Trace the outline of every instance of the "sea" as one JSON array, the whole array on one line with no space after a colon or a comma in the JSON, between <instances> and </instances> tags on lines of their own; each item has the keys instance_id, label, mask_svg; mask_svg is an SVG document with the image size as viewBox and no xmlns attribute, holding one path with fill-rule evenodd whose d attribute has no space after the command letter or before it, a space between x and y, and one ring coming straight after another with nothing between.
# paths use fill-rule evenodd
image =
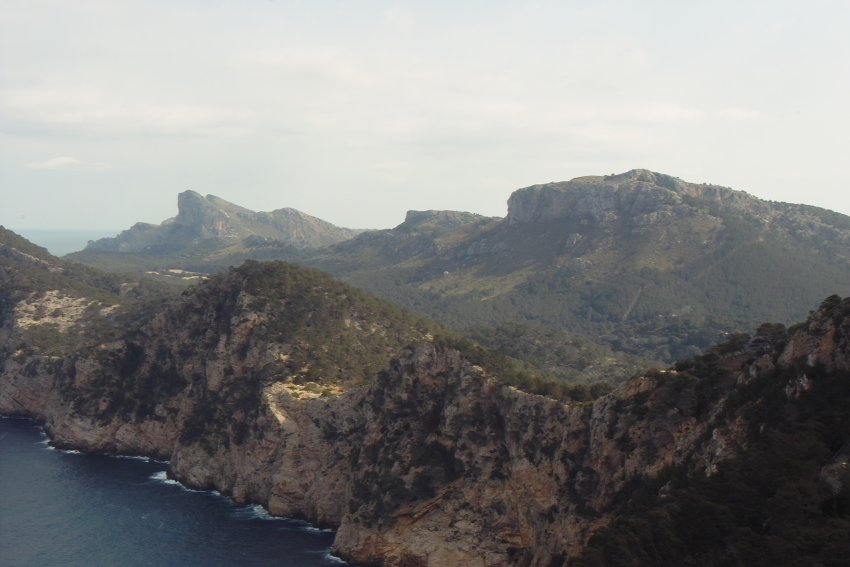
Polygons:
<instances>
[{"instance_id":1,"label":"sea","mask_svg":"<svg viewBox=\"0 0 850 567\"><path fill-rule=\"evenodd\" d=\"M61 256L84 249L90 240L116 236L121 230L96 230L48 229L20 229L12 228L13 231L34 243L45 248L52 254L56 256Z\"/></svg>"},{"instance_id":2,"label":"sea","mask_svg":"<svg viewBox=\"0 0 850 567\"><path fill-rule=\"evenodd\" d=\"M214 491L194 491L166 477L167 463L144 458L89 455L52 448L40 425L30 420L0 417L0 565L12 567L97 566L263 566L308 567L348 565L329 553L334 532L316 529L303 522L271 517L262 507L237 505Z\"/></svg>"}]
</instances>

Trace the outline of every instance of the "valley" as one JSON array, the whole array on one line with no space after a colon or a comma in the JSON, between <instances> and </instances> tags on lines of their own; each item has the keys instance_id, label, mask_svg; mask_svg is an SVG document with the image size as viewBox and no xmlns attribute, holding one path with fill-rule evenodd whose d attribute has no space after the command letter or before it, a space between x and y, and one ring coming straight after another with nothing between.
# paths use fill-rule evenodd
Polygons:
<instances>
[{"instance_id":1,"label":"valley","mask_svg":"<svg viewBox=\"0 0 850 567\"><path fill-rule=\"evenodd\" d=\"M766 321L790 324L805 317L812 306L830 294L850 295L850 217L815 207L763 201L741 191L714 185L690 183L668 175L641 169L617 175L591 176L516 190L509 199L507 217L500 218L453 211L409 211L403 223L392 229L343 234L330 231L338 241L271 239L265 233L247 234L248 226L236 218L242 209L215 197L182 193L176 218L148 231L154 234L193 234L193 238L176 239L168 249L121 248L134 229L115 239L100 240L67 258L99 268L122 273L175 269L213 273L247 260L283 260L317 268L397 305L417 312L483 344L540 367L562 380L592 384L625 379L638 367L669 364L679 358L697 355L732 333L745 332ZM298 234L281 219L277 230ZM313 225L330 229L317 219Z\"/></svg>"}]
</instances>

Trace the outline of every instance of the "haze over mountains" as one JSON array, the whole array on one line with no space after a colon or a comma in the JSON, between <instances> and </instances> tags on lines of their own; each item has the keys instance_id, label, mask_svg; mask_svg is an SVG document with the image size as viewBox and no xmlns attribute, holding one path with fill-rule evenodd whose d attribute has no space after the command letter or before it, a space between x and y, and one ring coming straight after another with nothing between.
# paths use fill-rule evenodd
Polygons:
<instances>
[{"instance_id":1,"label":"haze over mountains","mask_svg":"<svg viewBox=\"0 0 850 567\"><path fill-rule=\"evenodd\" d=\"M690 183L668 175L642 170L634 170L618 175L581 177L571 181L531 186L512 193L505 219L453 211L410 211L403 223L392 229L353 233L289 209L268 213L252 213L220 199L187 192L180 195L178 217L157 226L134 227L116 238L98 241L70 258L101 268L131 270L174 268L213 272L248 259L284 259L319 268L393 302L467 333L481 342L537 364L565 378L590 377L622 373L634 359L664 361L700 353L724 333L746 330L765 321L788 323L804 318L810 306L831 293L850 294L850 217L812 206L770 202L722 186Z\"/></svg>"}]
</instances>

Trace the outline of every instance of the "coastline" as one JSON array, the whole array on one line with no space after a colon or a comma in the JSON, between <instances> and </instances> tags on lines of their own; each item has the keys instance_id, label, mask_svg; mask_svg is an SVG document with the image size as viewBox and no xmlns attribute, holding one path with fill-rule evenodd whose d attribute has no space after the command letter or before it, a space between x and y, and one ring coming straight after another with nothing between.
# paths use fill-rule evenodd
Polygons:
<instances>
[{"instance_id":1,"label":"coastline","mask_svg":"<svg viewBox=\"0 0 850 567\"><path fill-rule=\"evenodd\" d=\"M57 445L47 431L43 422L35 417L17 414L0 414L0 420L18 421L32 425L42 439L38 444L43 446L44 450L55 451L63 454L84 457L102 457L110 459L136 461L152 465L161 465L168 468L148 476L149 480L165 486L174 486L187 493L205 494L222 499L238 515L245 510L250 518L263 521L281 521L307 533L326 534L335 534L335 530L315 526L306 520L271 514L261 503L247 502L241 503L216 489L193 488L170 475L170 461L144 455L133 455L104 452L86 452L67 444ZM335 564L356 566L333 554L330 545L325 551L324 559Z\"/></svg>"}]
</instances>

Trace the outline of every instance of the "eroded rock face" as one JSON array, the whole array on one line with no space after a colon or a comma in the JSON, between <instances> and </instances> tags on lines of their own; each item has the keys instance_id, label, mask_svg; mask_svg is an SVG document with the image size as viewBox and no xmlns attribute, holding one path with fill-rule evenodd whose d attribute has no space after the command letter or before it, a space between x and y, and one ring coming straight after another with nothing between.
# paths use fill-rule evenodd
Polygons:
<instances>
[{"instance_id":1,"label":"eroded rock face","mask_svg":"<svg viewBox=\"0 0 850 567\"><path fill-rule=\"evenodd\" d=\"M850 318L827 317L829 310L822 307L820 311L808 320L802 329L793 335L779 360L780 364L790 365L797 361L804 360L808 366L822 365L826 370L850 371ZM840 309L839 298L834 296L826 301Z\"/></svg>"},{"instance_id":2,"label":"eroded rock face","mask_svg":"<svg viewBox=\"0 0 850 567\"><path fill-rule=\"evenodd\" d=\"M282 345L262 339L269 313L255 310L250 296L237 294L226 307L209 308L199 297L187 298L182 311L165 312L151 321L142 333L64 358L6 356L0 378L0 413L31 415L43 421L55 443L88 451L144 454L171 459L171 475L194 487L215 488L241 502L260 502L272 512L338 528L335 552L356 563L406 566L471 565L560 565L579 554L590 537L622 511L624 494L636 483L660 482L674 466L707 475L716 474L717 464L742 451L749 426L741 403L731 404L731 395L752 380L771 377L777 368L800 370L821 366L847 371L849 357L850 313L841 302L823 308L793 334L783 352L738 360L738 367L709 384L673 370L638 377L592 404L567 404L507 387L486 369L470 364L459 351L428 342L400 354L368 384L348 387L323 396L296 396L275 377L289 369ZM841 490L845 455L823 469L823 481L830 490Z\"/></svg>"},{"instance_id":3,"label":"eroded rock face","mask_svg":"<svg viewBox=\"0 0 850 567\"><path fill-rule=\"evenodd\" d=\"M516 191L511 195L508 205L508 221L512 223L533 222L556 218L569 217L585 219L602 224L626 218L638 225L654 224L674 215L688 214L694 201L699 201L702 206L713 205L719 209L745 211L754 215L777 216L768 204L745 193L720 186L688 183L670 176L645 170L633 170L622 174L603 177L581 177L568 182L561 182L537 185Z\"/></svg>"},{"instance_id":4,"label":"eroded rock face","mask_svg":"<svg viewBox=\"0 0 850 567\"><path fill-rule=\"evenodd\" d=\"M178 215L157 225L139 222L115 237L100 239L89 244L86 250L95 251L130 252L143 252L153 254L167 254L204 241L216 240L224 245L236 243L246 239L250 242L275 242L301 248L326 246L352 238L361 231L338 227L332 224L292 208L284 208L268 212L255 212L212 195L203 196L192 190L178 194Z\"/></svg>"}]
</instances>

